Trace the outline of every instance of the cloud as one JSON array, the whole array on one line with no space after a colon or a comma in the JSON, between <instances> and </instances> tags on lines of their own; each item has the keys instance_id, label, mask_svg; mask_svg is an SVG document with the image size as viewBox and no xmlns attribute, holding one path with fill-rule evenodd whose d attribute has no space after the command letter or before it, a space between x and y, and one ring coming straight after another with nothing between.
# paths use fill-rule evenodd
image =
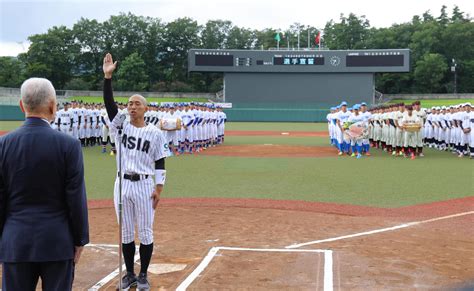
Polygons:
<instances>
[{"instance_id":1,"label":"cloud","mask_svg":"<svg viewBox=\"0 0 474 291\"><path fill-rule=\"evenodd\" d=\"M28 49L30 45L28 42L19 43L15 42L0 42L0 56L16 56L21 53L27 52Z\"/></svg>"}]
</instances>

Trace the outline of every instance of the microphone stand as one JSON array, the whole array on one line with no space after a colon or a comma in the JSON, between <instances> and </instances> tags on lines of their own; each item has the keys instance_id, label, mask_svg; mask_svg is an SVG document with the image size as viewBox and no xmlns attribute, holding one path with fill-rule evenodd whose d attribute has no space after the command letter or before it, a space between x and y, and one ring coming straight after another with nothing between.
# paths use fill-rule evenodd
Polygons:
<instances>
[{"instance_id":1,"label":"microphone stand","mask_svg":"<svg viewBox=\"0 0 474 291\"><path fill-rule=\"evenodd\" d=\"M119 175L119 200L118 204L119 220L119 282L118 287L120 291L122 290L122 234L122 225L123 221L122 212L122 180L123 176L122 171L122 134L123 124L118 128L119 148L118 146L119 167L118 171Z\"/></svg>"}]
</instances>

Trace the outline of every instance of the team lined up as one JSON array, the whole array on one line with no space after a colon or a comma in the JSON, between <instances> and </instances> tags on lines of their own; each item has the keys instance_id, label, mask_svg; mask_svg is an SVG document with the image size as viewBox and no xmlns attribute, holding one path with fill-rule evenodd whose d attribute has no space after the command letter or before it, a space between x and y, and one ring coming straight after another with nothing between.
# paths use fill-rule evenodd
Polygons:
<instances>
[{"instance_id":1,"label":"team lined up","mask_svg":"<svg viewBox=\"0 0 474 291\"><path fill-rule=\"evenodd\" d=\"M145 114L145 122L156 126L161 129L164 121L171 122L173 126L172 130L163 130L171 152L175 155L198 152L224 142L226 115L221 108L212 104L194 103L180 103L168 104L159 106L153 103L148 106L148 110ZM110 121L104 106L100 104L90 104L74 101L70 103L64 103L62 109L57 111L55 120L50 124L54 129L63 132L80 140L83 147L101 144L103 154L107 151L107 144L110 143L112 147L110 154L114 156L116 152L115 137L109 132ZM118 103L119 110L129 118L129 114L125 104Z\"/></svg>"},{"instance_id":2,"label":"team lined up","mask_svg":"<svg viewBox=\"0 0 474 291\"><path fill-rule=\"evenodd\" d=\"M440 150L451 151L461 157L469 155L474 159L474 129L474 112L470 103L465 103L451 106L435 107L429 109L421 108L420 102L418 100L409 106L402 103L375 107L368 110L365 103L355 105L349 109L346 102L342 102L339 106L331 108L331 112L327 116L328 126L331 143L339 149L339 155L350 154L359 158L363 155L369 155L370 147L380 148L392 155L410 157L414 160L416 156L424 156L422 147L427 146ZM367 130L359 136L354 137L350 132L349 126L355 123L361 127L361 131Z\"/></svg>"}]
</instances>

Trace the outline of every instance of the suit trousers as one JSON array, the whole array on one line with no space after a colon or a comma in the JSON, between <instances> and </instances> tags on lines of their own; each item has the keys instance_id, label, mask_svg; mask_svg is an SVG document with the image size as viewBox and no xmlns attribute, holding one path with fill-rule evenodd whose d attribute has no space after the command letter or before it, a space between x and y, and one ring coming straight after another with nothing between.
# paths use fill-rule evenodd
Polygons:
<instances>
[{"instance_id":1,"label":"suit trousers","mask_svg":"<svg viewBox=\"0 0 474 291\"><path fill-rule=\"evenodd\" d=\"M71 260L44 262L32 262L10 263L3 263L2 286L2 291L14 291L18 290L27 291L32 291L36 290L36 286L39 278L41 278L42 284L42 290L47 291L65 291L72 290L72 285L74 277L74 263L72 259Z\"/></svg>"}]
</instances>

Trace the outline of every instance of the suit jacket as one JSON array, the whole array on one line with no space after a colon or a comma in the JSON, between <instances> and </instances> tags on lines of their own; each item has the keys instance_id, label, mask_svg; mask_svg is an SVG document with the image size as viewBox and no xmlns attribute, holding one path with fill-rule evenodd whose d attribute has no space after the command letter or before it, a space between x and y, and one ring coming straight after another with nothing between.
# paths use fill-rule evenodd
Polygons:
<instances>
[{"instance_id":1,"label":"suit jacket","mask_svg":"<svg viewBox=\"0 0 474 291\"><path fill-rule=\"evenodd\" d=\"M53 130L45 120L31 117L26 119L22 127L0 138L0 262L39 262L68 260L74 258L74 246L82 246L89 243L88 216L82 153L79 141L62 133Z\"/></svg>"}]
</instances>

